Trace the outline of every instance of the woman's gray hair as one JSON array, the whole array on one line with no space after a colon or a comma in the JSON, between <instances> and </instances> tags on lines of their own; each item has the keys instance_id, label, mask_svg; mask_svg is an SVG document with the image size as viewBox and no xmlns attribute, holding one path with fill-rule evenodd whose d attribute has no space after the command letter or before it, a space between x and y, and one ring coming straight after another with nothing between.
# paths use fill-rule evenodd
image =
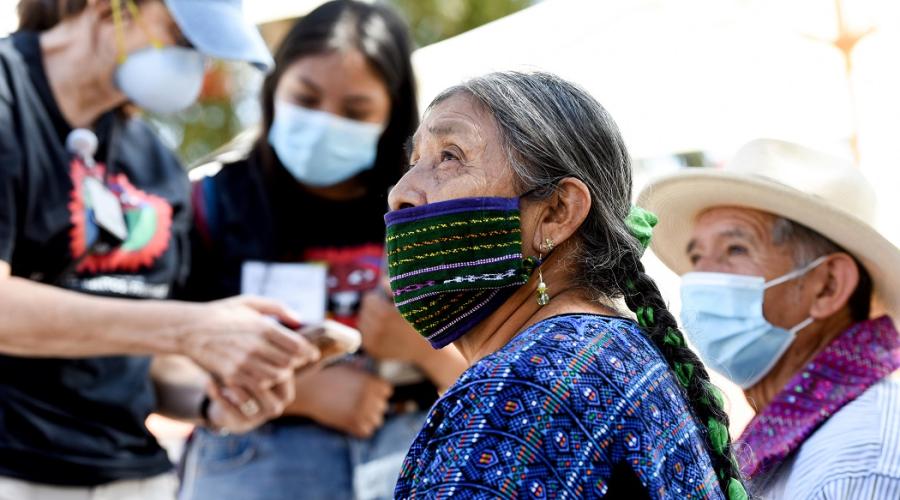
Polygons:
<instances>
[{"instance_id":1,"label":"woman's gray hair","mask_svg":"<svg viewBox=\"0 0 900 500\"><path fill-rule=\"evenodd\" d=\"M684 392L704 436L710 458L723 491L730 499L747 498L731 451L727 417L721 396L710 382L706 368L689 348L655 283L645 272L640 259L644 248L629 231L625 222L631 208L632 170L628 153L618 128L606 110L583 89L554 75L543 73L499 72L477 78L443 91L430 107L461 93L472 98L492 115L498 126L502 143L521 192L540 198L551 195L559 180L575 177L588 187L591 197L591 209L576 235L577 246L574 252L576 283L596 300L607 302L620 298L635 313L641 326L665 359Z\"/></svg>"},{"instance_id":2,"label":"woman's gray hair","mask_svg":"<svg viewBox=\"0 0 900 500\"><path fill-rule=\"evenodd\" d=\"M625 255L640 251L640 244L628 233L624 223L630 208L632 184L632 168L626 147L617 126L605 109L582 89L552 74L537 73L499 72L473 79L444 91L432 102L431 107L454 95L462 93L472 96L489 110L498 124L505 151L521 192L534 191L535 197L549 196L559 180L568 177L578 178L588 187L593 201L591 212L579 234L579 247L574 256L578 270L579 284L597 300L615 299L622 285L607 271L618 265Z\"/></svg>"}]
</instances>

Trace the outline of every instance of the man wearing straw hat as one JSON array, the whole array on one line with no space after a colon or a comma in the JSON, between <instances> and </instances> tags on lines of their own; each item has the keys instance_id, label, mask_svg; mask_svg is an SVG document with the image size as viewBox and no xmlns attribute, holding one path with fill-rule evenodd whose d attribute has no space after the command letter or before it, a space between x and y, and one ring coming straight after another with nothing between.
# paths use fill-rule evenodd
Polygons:
<instances>
[{"instance_id":1,"label":"man wearing straw hat","mask_svg":"<svg viewBox=\"0 0 900 500\"><path fill-rule=\"evenodd\" d=\"M868 498L900 498L900 379L891 375L900 365L900 339L891 318L900 311L900 250L872 228L876 210L873 189L851 163L798 145L772 140L758 140L745 145L724 169L691 169L654 181L641 193L638 204L660 215L652 249L666 265L682 276L682 319L689 337L706 364L740 386L757 413L737 443L743 472L751 479L755 492L766 498L795 499Z\"/></svg>"}]
</instances>

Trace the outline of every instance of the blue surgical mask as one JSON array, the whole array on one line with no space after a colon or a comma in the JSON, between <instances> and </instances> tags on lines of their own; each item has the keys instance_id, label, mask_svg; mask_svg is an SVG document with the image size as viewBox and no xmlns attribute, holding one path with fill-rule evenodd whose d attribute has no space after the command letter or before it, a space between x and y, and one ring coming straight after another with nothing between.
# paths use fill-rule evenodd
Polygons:
<instances>
[{"instance_id":1,"label":"blue surgical mask","mask_svg":"<svg viewBox=\"0 0 900 500\"><path fill-rule=\"evenodd\" d=\"M791 345L797 333L813 322L812 316L788 330L773 325L766 320L763 313L763 301L765 290L802 276L822 263L827 258L823 256L807 265L768 282L762 277L720 273L692 272L682 276L681 292L682 304L681 319L689 339L698 350L704 363L744 389L752 387L770 371Z\"/></svg>"},{"instance_id":2,"label":"blue surgical mask","mask_svg":"<svg viewBox=\"0 0 900 500\"><path fill-rule=\"evenodd\" d=\"M373 167L375 161L379 139L384 129L382 125L351 120L325 112L307 109L287 102L276 101L274 119L268 138L269 142L283 165L300 183L315 187L321 187L335 185Z\"/></svg>"}]
</instances>

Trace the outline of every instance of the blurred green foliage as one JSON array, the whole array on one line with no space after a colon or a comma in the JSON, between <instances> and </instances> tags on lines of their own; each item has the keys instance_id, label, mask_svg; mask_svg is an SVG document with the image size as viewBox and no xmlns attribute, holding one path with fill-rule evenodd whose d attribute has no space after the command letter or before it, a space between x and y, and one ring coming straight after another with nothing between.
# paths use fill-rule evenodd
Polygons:
<instances>
[{"instance_id":1,"label":"blurred green foliage","mask_svg":"<svg viewBox=\"0 0 900 500\"><path fill-rule=\"evenodd\" d=\"M515 12L533 4L535 0L390 0L388 1L404 14L410 25L414 40L419 48L462 33Z\"/></svg>"}]
</instances>

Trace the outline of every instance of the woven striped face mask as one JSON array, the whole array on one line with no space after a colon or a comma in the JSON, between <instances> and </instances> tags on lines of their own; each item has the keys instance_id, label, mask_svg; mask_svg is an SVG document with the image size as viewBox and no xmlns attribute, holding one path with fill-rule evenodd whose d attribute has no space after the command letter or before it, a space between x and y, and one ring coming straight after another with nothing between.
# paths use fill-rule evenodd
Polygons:
<instances>
[{"instance_id":1,"label":"woven striped face mask","mask_svg":"<svg viewBox=\"0 0 900 500\"><path fill-rule=\"evenodd\" d=\"M528 280L537 263L535 258L523 259L519 198L462 198L389 212L385 217L387 229L386 244L390 281L395 303L404 318L436 348L441 348L460 337L492 313Z\"/></svg>"}]
</instances>

